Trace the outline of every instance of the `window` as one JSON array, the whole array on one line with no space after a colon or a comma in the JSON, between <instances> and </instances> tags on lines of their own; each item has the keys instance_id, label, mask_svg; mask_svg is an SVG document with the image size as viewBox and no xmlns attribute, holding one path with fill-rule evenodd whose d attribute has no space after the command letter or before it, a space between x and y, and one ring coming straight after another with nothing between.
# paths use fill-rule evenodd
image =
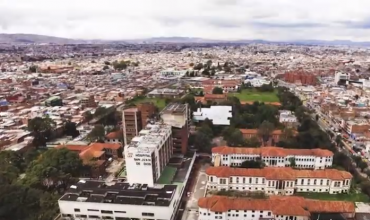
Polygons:
<instances>
[{"instance_id":1,"label":"window","mask_svg":"<svg viewBox=\"0 0 370 220\"><path fill-rule=\"evenodd\" d=\"M87 215L76 215L77 218L87 218Z\"/></svg>"},{"instance_id":2,"label":"window","mask_svg":"<svg viewBox=\"0 0 370 220\"><path fill-rule=\"evenodd\" d=\"M116 213L121 213L125 214L127 212L125 211L113 211Z\"/></svg>"},{"instance_id":3,"label":"window","mask_svg":"<svg viewBox=\"0 0 370 220\"><path fill-rule=\"evenodd\" d=\"M144 212L143 211L142 216L149 216L153 217L154 215L154 213L148 213Z\"/></svg>"},{"instance_id":4,"label":"window","mask_svg":"<svg viewBox=\"0 0 370 220\"><path fill-rule=\"evenodd\" d=\"M102 219L115 219L113 217L109 216L102 216Z\"/></svg>"},{"instance_id":5,"label":"window","mask_svg":"<svg viewBox=\"0 0 370 220\"><path fill-rule=\"evenodd\" d=\"M101 210L101 213L104 214L113 214L113 211L103 210Z\"/></svg>"},{"instance_id":6,"label":"window","mask_svg":"<svg viewBox=\"0 0 370 220\"><path fill-rule=\"evenodd\" d=\"M76 212L80 212L80 209L76 209L75 207L74 211Z\"/></svg>"},{"instance_id":7,"label":"window","mask_svg":"<svg viewBox=\"0 0 370 220\"><path fill-rule=\"evenodd\" d=\"M88 209L88 211L100 212L98 211L100 210L94 209Z\"/></svg>"},{"instance_id":8,"label":"window","mask_svg":"<svg viewBox=\"0 0 370 220\"><path fill-rule=\"evenodd\" d=\"M93 215L89 215L88 218L95 219L100 219L100 216Z\"/></svg>"},{"instance_id":9,"label":"window","mask_svg":"<svg viewBox=\"0 0 370 220\"><path fill-rule=\"evenodd\" d=\"M213 182L213 176L210 177L210 182Z\"/></svg>"}]
</instances>

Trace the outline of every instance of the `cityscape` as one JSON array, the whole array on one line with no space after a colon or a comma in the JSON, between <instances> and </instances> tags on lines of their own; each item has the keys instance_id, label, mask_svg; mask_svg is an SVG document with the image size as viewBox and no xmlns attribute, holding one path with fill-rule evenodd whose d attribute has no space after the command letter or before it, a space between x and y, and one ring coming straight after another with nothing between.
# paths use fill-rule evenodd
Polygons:
<instances>
[{"instance_id":1,"label":"cityscape","mask_svg":"<svg viewBox=\"0 0 370 220\"><path fill-rule=\"evenodd\" d=\"M44 6L37 8L32 4L0 4L0 11L10 19L0 18L0 220L278 220L369 220L370 216L370 46L362 17L367 13L360 7L336 8L312 12L313 6L288 0L271 3L271 7L289 7L281 12L284 21L262 2L251 4L252 0L206 2L201 0L191 9L182 2L154 4L145 0L127 4L127 14L121 15L124 4L114 0L115 6L88 4L83 0L69 9L64 4L35 0ZM338 20L338 16L347 11L354 21ZM21 12L25 14L16 23L11 18ZM111 28L121 18L122 27ZM106 33L97 33L103 22ZM238 14L243 7L248 15ZM54 14L46 11L61 8ZM201 8L205 15L196 15ZM225 8L225 14L219 13L220 8ZM97 11L96 19L89 17ZM328 0L327 7L335 4ZM30 16L28 23L22 18ZM64 18L66 10L72 11Z\"/></svg>"}]
</instances>

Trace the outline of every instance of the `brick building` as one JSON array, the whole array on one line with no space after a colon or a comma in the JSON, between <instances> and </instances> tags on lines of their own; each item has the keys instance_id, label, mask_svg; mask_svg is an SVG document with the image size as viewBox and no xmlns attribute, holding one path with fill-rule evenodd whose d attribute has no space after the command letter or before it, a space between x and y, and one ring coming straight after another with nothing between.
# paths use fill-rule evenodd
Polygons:
<instances>
[{"instance_id":1,"label":"brick building","mask_svg":"<svg viewBox=\"0 0 370 220\"><path fill-rule=\"evenodd\" d=\"M316 75L312 73L306 72L302 70L296 70L298 71L294 71L286 72L284 75L284 81L291 83L295 83L305 85L317 85L318 81Z\"/></svg>"}]
</instances>

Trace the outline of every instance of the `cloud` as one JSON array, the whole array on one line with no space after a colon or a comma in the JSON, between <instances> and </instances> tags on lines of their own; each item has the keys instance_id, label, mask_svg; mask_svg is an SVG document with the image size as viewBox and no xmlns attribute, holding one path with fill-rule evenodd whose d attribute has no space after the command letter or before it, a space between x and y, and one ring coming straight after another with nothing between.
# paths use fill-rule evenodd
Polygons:
<instances>
[{"instance_id":1,"label":"cloud","mask_svg":"<svg viewBox=\"0 0 370 220\"><path fill-rule=\"evenodd\" d=\"M370 23L368 9L370 5L370 1L364 0L335 0L312 0L308 1L296 0L189 0L185 1L175 0L137 0L133 1L119 0L65 0L61 1L53 0L14 0L10 1L0 1L0 33L25 33L49 35L62 37L90 39L132 39L137 38L181 36L188 37L197 37L215 39L251 39L284 40L314 39L325 40L347 40L370 41Z\"/></svg>"}]
</instances>

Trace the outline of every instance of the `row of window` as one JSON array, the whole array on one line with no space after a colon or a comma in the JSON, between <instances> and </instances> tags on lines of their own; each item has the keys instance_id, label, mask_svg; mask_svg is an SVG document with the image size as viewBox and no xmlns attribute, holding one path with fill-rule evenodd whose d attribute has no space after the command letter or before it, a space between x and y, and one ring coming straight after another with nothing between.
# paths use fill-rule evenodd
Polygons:
<instances>
[{"instance_id":1,"label":"row of window","mask_svg":"<svg viewBox=\"0 0 370 220\"><path fill-rule=\"evenodd\" d=\"M264 191L265 189L266 188L242 187L229 187L229 190L237 190L242 189L240 190L258 191ZM297 191L300 192L329 192L329 189L317 189L319 190L307 188L306 189L298 188ZM345 193L349 190L342 190L338 191L333 191L334 195L336 193ZM293 194L294 192L290 190L286 190L286 194ZM218 187L216 186L209 186L210 189L218 189ZM276 192L274 191L267 191L268 194L273 194Z\"/></svg>"},{"instance_id":2,"label":"row of window","mask_svg":"<svg viewBox=\"0 0 370 220\"><path fill-rule=\"evenodd\" d=\"M313 180L312 185L318 185L317 183L318 183L317 179L306 179L306 184L305 183L305 179L301 179L300 184L300 185L310 185ZM341 182L343 182L343 186L348 186L350 182L350 180L346 179L348 180L340 181L335 181L334 183L334 187L340 187ZM248 178L242 177L244 178L240 178L242 180L241 183L245 184L247 179L249 184L252 184L252 178ZM330 185L330 180L326 180L325 182L325 184L323 179L321 179L319 183L321 183L319 185L323 185L327 186ZM227 184L226 182L226 178L219 178L219 184ZM275 185L275 181L267 181L269 187L274 187ZM293 187L293 182L286 181L286 187ZM229 180L229 184L233 183L233 177L230 177ZM259 184L259 178L255 178L255 184ZM265 184L265 179L263 178L261 178L261 184ZM213 176L210 176L209 179L210 182L213 182ZM236 179L235 183L237 183L238 185L239 181L239 177L236 177ZM298 185L298 180L299 179L295 180L295 185Z\"/></svg>"},{"instance_id":3,"label":"row of window","mask_svg":"<svg viewBox=\"0 0 370 220\"><path fill-rule=\"evenodd\" d=\"M99 211L103 214L113 214L113 212L116 213L124 214L127 212L125 211L115 211L105 210L91 209L87 209L87 211L92 212L99 212ZM144 212L143 211L142 216L154 216L154 213L150 213ZM81 210L76 208L75 207L74 212L81 212Z\"/></svg>"}]
</instances>

